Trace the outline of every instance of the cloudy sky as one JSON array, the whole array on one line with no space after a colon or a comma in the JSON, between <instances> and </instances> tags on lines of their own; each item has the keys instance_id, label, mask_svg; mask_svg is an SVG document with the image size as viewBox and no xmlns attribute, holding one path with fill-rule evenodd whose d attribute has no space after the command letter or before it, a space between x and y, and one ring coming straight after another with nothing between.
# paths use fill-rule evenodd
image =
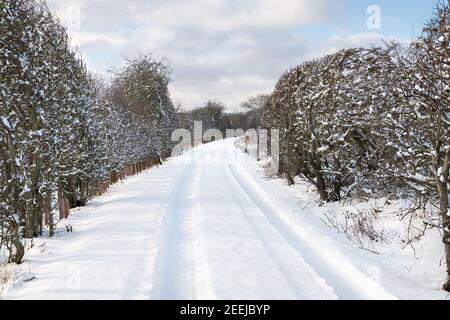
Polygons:
<instances>
[{"instance_id":1,"label":"cloudy sky","mask_svg":"<svg viewBox=\"0 0 450 320\"><path fill-rule=\"evenodd\" d=\"M230 111L238 109L241 102L250 96L262 93L270 93L282 71L307 59L344 47L374 45L382 37L406 43L416 34L433 13L434 0L227 0L47 0L49 6L62 20L69 30L73 46L79 49L91 70L107 76L109 68L123 65L124 57L132 57L138 54L150 52L157 58L168 58L173 70L171 92L174 101L187 109L200 106L211 98L222 101Z\"/></svg>"}]
</instances>

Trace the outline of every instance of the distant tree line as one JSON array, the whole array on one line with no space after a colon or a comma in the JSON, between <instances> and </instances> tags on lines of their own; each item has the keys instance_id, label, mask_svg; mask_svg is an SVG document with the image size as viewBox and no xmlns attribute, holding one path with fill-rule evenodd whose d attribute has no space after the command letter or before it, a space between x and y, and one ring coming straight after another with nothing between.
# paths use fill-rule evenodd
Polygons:
<instances>
[{"instance_id":1,"label":"distant tree line","mask_svg":"<svg viewBox=\"0 0 450 320\"><path fill-rule=\"evenodd\" d=\"M279 174L285 177L292 185L297 175L313 183L323 201L336 201L351 196L363 196L370 197L389 194L412 194L420 205L432 204L439 208L443 239L445 246L448 271L450 277L450 229L449 198L450 136L450 21L449 0L444 0L438 4L435 16L425 27L422 35L406 50L395 44L387 44L382 48L360 48L348 49L306 62L285 72L280 79L262 111L262 128L280 129L280 159ZM450 292L450 280L443 287Z\"/></svg>"},{"instance_id":2,"label":"distant tree line","mask_svg":"<svg viewBox=\"0 0 450 320\"><path fill-rule=\"evenodd\" d=\"M9 261L20 263L24 254L23 238L31 238L41 235L46 224L51 237L58 217L53 216L54 209L59 208L59 218L67 217L69 209L84 204L93 197L106 191L109 185L128 175L137 173L161 161L160 157L170 154L171 145L169 132L177 126L177 116L168 91L170 71L164 61L157 61L146 55L128 61L125 67L115 72L110 85L106 85L90 73L78 53L71 49L66 31L48 9L44 2L36 0L0 0L0 252L7 252Z\"/></svg>"},{"instance_id":3,"label":"distant tree line","mask_svg":"<svg viewBox=\"0 0 450 320\"><path fill-rule=\"evenodd\" d=\"M261 124L260 120L261 120L262 101L268 100L268 96L262 95L249 99L240 106L244 110L240 112L226 112L223 104L214 100L209 101L202 107L196 108L192 110L178 110L178 123L180 128L187 129L193 133L195 121L201 121L203 133L210 129L216 129L220 131L225 138L227 129L232 129L236 130L241 129L245 131L259 128Z\"/></svg>"}]
</instances>

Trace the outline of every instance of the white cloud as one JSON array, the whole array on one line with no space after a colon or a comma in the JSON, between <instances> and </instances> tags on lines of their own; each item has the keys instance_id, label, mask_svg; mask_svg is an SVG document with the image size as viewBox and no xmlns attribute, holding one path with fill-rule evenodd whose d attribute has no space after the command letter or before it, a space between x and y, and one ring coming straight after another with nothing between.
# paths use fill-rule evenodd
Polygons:
<instances>
[{"instance_id":1,"label":"white cloud","mask_svg":"<svg viewBox=\"0 0 450 320\"><path fill-rule=\"evenodd\" d=\"M190 108L203 105L210 99L216 99L225 103L229 111L237 111L241 102L247 97L263 93L267 93L271 91L275 83L275 78L267 78L243 74L241 75L235 75L219 77L213 81L203 83L203 90L210 94L205 95L204 92L197 90L190 83L180 84L174 83L172 93L173 99L176 101L181 101L185 99L189 100L191 102L183 107Z\"/></svg>"},{"instance_id":2,"label":"white cloud","mask_svg":"<svg viewBox=\"0 0 450 320\"><path fill-rule=\"evenodd\" d=\"M352 34L348 36L342 36L336 35L331 38L328 42L329 45L336 50L344 48L353 47L368 47L381 45L385 42L389 42L394 40L398 42L403 45L406 45L410 43L410 41L406 39L401 39L391 36L385 36L381 34L374 32L368 32L366 33Z\"/></svg>"},{"instance_id":3,"label":"white cloud","mask_svg":"<svg viewBox=\"0 0 450 320\"><path fill-rule=\"evenodd\" d=\"M140 32L139 32L137 37L142 41L144 47L151 50L156 50L160 47L164 45L168 44L173 40L174 40L176 36L176 31L168 30L160 28L147 28Z\"/></svg>"},{"instance_id":4,"label":"white cloud","mask_svg":"<svg viewBox=\"0 0 450 320\"><path fill-rule=\"evenodd\" d=\"M303 0L284 0L281 5L280 0L249 0L235 1L217 0L213 1L209 0L197 0L183 1L167 1L158 5L153 6L151 10L137 15L141 22L148 20L160 26L173 27L177 28L181 27L198 28L212 32L225 32L235 30L242 28L263 28L284 27L304 25L329 19L331 15L335 13L333 9L337 7L341 1L315 0L317 1Z\"/></svg>"},{"instance_id":5,"label":"white cloud","mask_svg":"<svg viewBox=\"0 0 450 320\"><path fill-rule=\"evenodd\" d=\"M125 45L129 42L123 35L111 33L102 33L80 32L72 32L72 44L79 47L91 45L100 46L121 46Z\"/></svg>"},{"instance_id":6,"label":"white cloud","mask_svg":"<svg viewBox=\"0 0 450 320\"><path fill-rule=\"evenodd\" d=\"M47 0L52 10L56 11L68 28L74 44L78 47L88 62L88 66L97 72L104 73L112 66L120 67L124 62L124 56L132 57L141 52L152 52L156 58L166 57L170 61L174 71L171 92L175 102L179 102L186 107L195 107L213 98L220 100L231 109L235 109L248 96L271 91L277 79L283 70L300 62L310 56L316 56L343 47L366 44L375 39L375 35L370 33L307 41L294 30L317 23L327 23L339 19L345 0L236 0Z\"/></svg>"}]
</instances>

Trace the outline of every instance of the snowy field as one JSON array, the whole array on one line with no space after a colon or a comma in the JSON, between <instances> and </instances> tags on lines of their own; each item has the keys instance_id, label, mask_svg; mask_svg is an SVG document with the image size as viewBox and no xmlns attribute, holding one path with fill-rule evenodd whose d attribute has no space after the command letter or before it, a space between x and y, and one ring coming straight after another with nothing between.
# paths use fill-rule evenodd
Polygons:
<instances>
[{"instance_id":1,"label":"snowy field","mask_svg":"<svg viewBox=\"0 0 450 320\"><path fill-rule=\"evenodd\" d=\"M387 204L381 199L362 204L343 204L322 205L313 190L300 180L294 187L287 187L282 179L266 179L263 169L250 157L235 147L234 140L225 140L197 147L186 154L111 187L108 193L94 200L86 207L74 210L69 220L59 223L57 237L34 239L33 247L28 251L23 264L13 271L16 279L3 293L3 298L10 299L448 299L448 295L439 289L445 278L445 268L441 263L443 250L438 231L430 230L414 245L403 245L403 235L408 223L402 222L393 214L398 203ZM383 231L383 240L360 248L344 234L328 226L324 217L329 216L328 224L344 210L366 209L371 206L376 208L379 216L375 227ZM64 225L73 225L73 233L67 233Z\"/></svg>"}]
</instances>

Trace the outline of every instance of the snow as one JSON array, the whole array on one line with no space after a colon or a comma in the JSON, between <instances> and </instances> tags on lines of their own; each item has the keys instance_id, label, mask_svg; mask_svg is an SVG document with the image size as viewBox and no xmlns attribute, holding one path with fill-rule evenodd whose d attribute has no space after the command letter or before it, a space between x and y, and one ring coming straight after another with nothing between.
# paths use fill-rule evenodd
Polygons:
<instances>
[{"instance_id":1,"label":"snow","mask_svg":"<svg viewBox=\"0 0 450 320\"><path fill-rule=\"evenodd\" d=\"M426 255L417 260L404 250L378 248L380 255L357 249L345 236L326 226L321 219L324 211L337 210L339 205L321 206L316 203L317 196L303 182L288 188L281 179L267 179L258 163L235 147L235 139L229 139L200 146L179 157L171 159L166 163L115 185L104 195L83 208L73 210L70 219L59 224L56 237L35 239L35 246L28 251L23 265L32 276L28 281L13 285L3 294L6 299L410 299L414 298L445 299L446 295L439 289L445 275L444 268L438 264L443 251L438 232L429 234L416 253ZM66 233L64 225L73 225L73 233ZM386 226L394 220L385 220Z\"/></svg>"},{"instance_id":2,"label":"snow","mask_svg":"<svg viewBox=\"0 0 450 320\"><path fill-rule=\"evenodd\" d=\"M1 116L0 117L0 118L3 124L7 129L11 131L12 129L11 125L8 119L8 118Z\"/></svg>"},{"instance_id":3,"label":"snow","mask_svg":"<svg viewBox=\"0 0 450 320\"><path fill-rule=\"evenodd\" d=\"M20 196L22 196L31 191L29 187L26 185L23 189L20 194Z\"/></svg>"},{"instance_id":4,"label":"snow","mask_svg":"<svg viewBox=\"0 0 450 320\"><path fill-rule=\"evenodd\" d=\"M20 54L19 59L23 72L27 71L29 66L29 61L27 56L25 55L21 55Z\"/></svg>"},{"instance_id":5,"label":"snow","mask_svg":"<svg viewBox=\"0 0 450 320\"><path fill-rule=\"evenodd\" d=\"M327 146L323 146L317 149L318 154L319 153L321 153L326 151L330 148Z\"/></svg>"}]
</instances>

